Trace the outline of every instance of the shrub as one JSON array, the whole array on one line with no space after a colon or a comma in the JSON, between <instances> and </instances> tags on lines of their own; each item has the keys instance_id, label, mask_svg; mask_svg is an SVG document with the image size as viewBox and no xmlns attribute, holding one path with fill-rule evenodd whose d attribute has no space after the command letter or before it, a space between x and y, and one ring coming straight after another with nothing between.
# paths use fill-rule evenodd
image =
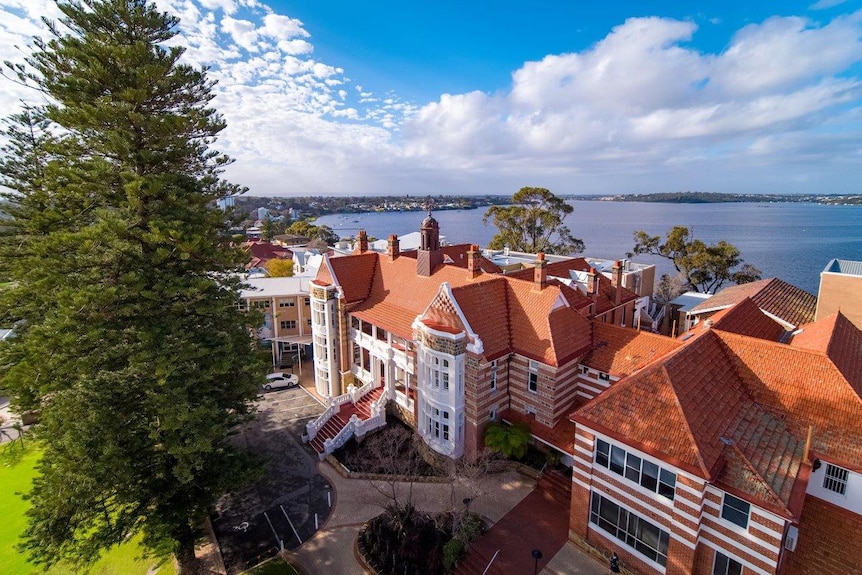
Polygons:
<instances>
[{"instance_id":1,"label":"shrub","mask_svg":"<svg viewBox=\"0 0 862 575\"><path fill-rule=\"evenodd\" d=\"M466 546L463 540L458 537L455 537L446 543L443 547L443 566L447 572L452 572L465 553L466 549Z\"/></svg>"},{"instance_id":2,"label":"shrub","mask_svg":"<svg viewBox=\"0 0 862 575\"><path fill-rule=\"evenodd\" d=\"M486 447L503 455L508 458L521 459L526 453L531 437L529 428L525 425L520 424L508 425L501 422L492 422L486 429L484 442Z\"/></svg>"}]
</instances>

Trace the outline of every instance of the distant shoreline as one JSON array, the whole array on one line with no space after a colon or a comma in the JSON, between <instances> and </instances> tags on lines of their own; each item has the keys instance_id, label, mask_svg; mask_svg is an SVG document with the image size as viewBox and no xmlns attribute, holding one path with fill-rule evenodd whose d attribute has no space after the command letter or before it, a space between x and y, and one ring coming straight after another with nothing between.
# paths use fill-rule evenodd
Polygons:
<instances>
[{"instance_id":1,"label":"distant shoreline","mask_svg":"<svg viewBox=\"0 0 862 575\"><path fill-rule=\"evenodd\" d=\"M591 201L632 202L685 204L732 203L810 203L828 205L862 205L862 195L851 194L845 195L820 195L742 194L708 193L704 192L668 192L651 194L626 194L598 196L594 195L571 195L561 196L568 200Z\"/></svg>"}]
</instances>

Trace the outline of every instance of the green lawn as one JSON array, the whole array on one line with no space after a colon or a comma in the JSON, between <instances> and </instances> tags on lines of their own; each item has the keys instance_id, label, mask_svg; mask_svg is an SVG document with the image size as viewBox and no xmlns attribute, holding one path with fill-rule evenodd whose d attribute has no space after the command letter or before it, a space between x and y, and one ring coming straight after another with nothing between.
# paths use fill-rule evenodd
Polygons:
<instances>
[{"instance_id":1,"label":"green lawn","mask_svg":"<svg viewBox=\"0 0 862 575\"><path fill-rule=\"evenodd\" d=\"M295 568L278 558L275 558L260 566L246 572L245 575L301 575Z\"/></svg>"},{"instance_id":2,"label":"green lawn","mask_svg":"<svg viewBox=\"0 0 862 575\"><path fill-rule=\"evenodd\" d=\"M41 454L40 450L31 442L27 443L24 451L17 442L13 445L3 444L0 448L0 515L3 519L0 523L0 573L7 575L29 575L37 571L42 573L15 550L15 546L26 525L25 513L28 505L19 495L28 490L36 473L35 466ZM145 575L150 567L158 564L157 575L174 575L175 571L170 560L149 559L145 560L137 559L141 554L137 538L110 550L88 571L88 575ZM68 575L73 572L68 565L57 565L46 573L50 575Z\"/></svg>"}]
</instances>

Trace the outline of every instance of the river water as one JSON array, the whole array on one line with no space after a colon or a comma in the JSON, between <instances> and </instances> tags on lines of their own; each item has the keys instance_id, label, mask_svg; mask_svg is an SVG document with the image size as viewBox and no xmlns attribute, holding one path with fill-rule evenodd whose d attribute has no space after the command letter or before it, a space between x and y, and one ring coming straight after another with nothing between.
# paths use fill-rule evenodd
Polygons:
<instances>
[{"instance_id":1,"label":"river water","mask_svg":"<svg viewBox=\"0 0 862 575\"><path fill-rule=\"evenodd\" d=\"M633 233L642 229L653 235L664 235L673 225L684 225L693 230L696 237L708 243L726 240L739 249L745 261L761 269L764 278L777 277L816 295L821 272L832 258L862 260L862 206L838 206L796 203L755 203L677 204L596 201L571 201L575 211L565 219L574 236L586 242L585 256L612 259L622 258L634 246ZM419 212L375 212L358 214L323 216L316 223L329 226L343 237L354 236L360 228L370 235L382 240L390 234L402 235L418 230L425 213ZM441 233L449 243L475 243L485 247L496 231L494 225L483 226L482 217L486 208L472 210L438 211L433 214L440 224ZM633 261L657 264L659 274L672 271L669 261L647 256L636 256Z\"/></svg>"}]
</instances>

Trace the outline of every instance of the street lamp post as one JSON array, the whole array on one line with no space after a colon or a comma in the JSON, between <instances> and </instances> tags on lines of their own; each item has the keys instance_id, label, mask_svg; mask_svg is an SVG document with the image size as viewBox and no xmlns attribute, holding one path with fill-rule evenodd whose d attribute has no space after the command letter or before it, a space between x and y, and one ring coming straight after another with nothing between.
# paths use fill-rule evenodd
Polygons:
<instances>
[{"instance_id":1,"label":"street lamp post","mask_svg":"<svg viewBox=\"0 0 862 575\"><path fill-rule=\"evenodd\" d=\"M543 557L542 552L538 549L533 549L531 554L534 559L534 575L538 575L538 561Z\"/></svg>"}]
</instances>

